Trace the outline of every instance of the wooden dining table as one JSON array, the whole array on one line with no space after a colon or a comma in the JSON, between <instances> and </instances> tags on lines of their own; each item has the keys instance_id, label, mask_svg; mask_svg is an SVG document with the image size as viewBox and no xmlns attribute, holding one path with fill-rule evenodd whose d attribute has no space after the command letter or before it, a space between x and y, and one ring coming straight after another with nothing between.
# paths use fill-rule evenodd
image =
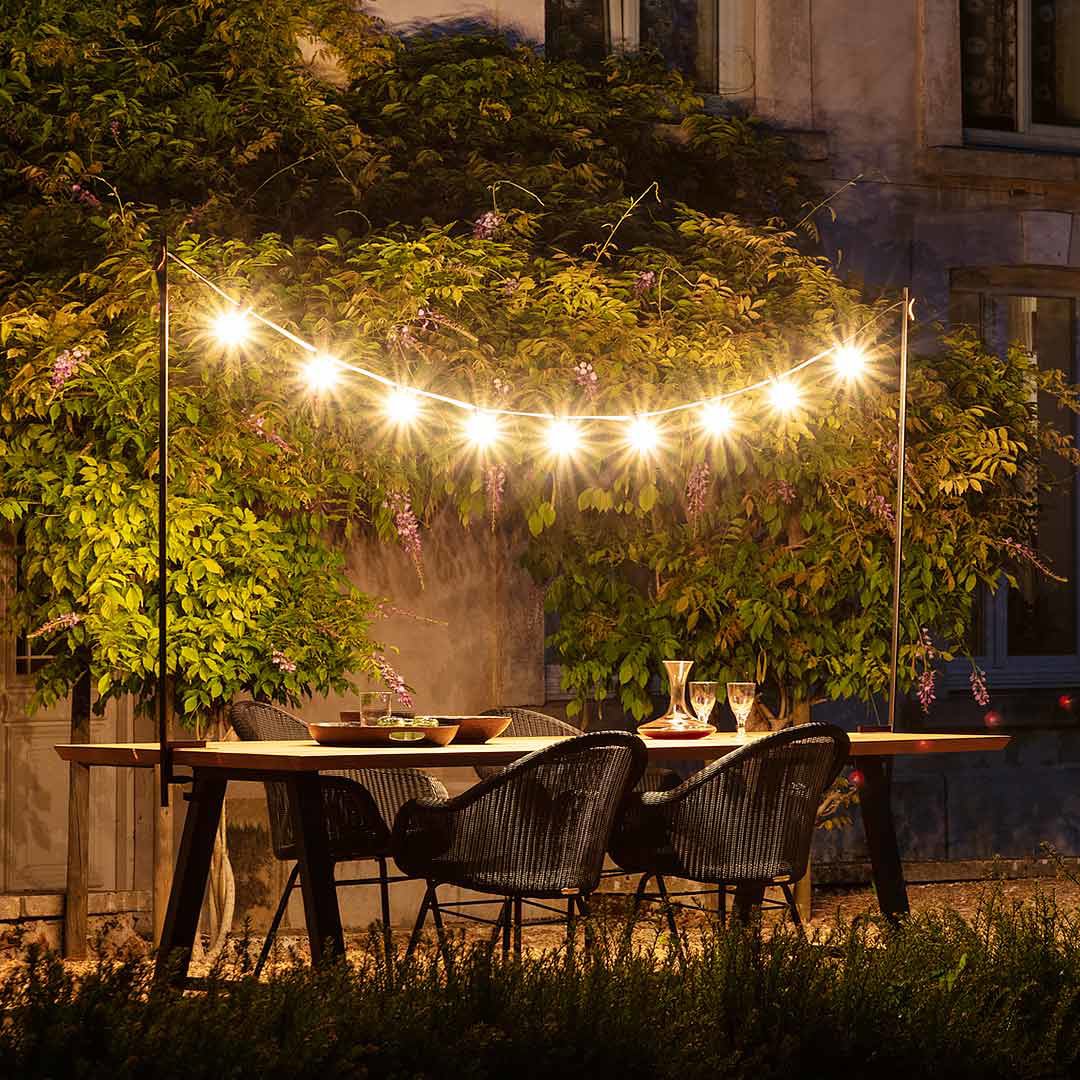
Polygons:
<instances>
[{"instance_id":1,"label":"wooden dining table","mask_svg":"<svg viewBox=\"0 0 1080 1080\"><path fill-rule=\"evenodd\" d=\"M421 744L368 747L321 746L312 741L212 742L200 747L178 746L170 750L174 770L190 769L188 805L157 957L158 971L182 980L186 973L205 895L215 839L228 781L284 781L289 788L306 924L313 964L343 953L345 945L322 807L319 772L347 769L440 768L505 765L566 737L500 737L483 744L450 744L443 747ZM1002 734L901 733L877 731L851 733L850 761L854 767L874 885L882 914L896 920L908 911L908 899L898 847L890 796L891 761L899 756L1003 750L1010 738ZM56 753L76 767L153 768L161 762L158 743L58 744ZM761 736L756 734L716 733L700 740L646 739L650 765L717 759Z\"/></svg>"}]
</instances>

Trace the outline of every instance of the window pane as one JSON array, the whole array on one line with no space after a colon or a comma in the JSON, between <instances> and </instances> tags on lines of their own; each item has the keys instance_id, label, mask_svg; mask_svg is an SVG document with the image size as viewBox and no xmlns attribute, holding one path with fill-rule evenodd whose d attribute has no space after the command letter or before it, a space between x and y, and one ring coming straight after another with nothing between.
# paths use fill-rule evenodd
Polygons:
<instances>
[{"instance_id":1,"label":"window pane","mask_svg":"<svg viewBox=\"0 0 1080 1080\"><path fill-rule=\"evenodd\" d=\"M753 65L755 0L640 0L640 43L642 48L655 49L671 65L689 75L701 89L709 93L736 94L748 92L753 87Z\"/></svg>"},{"instance_id":2,"label":"window pane","mask_svg":"<svg viewBox=\"0 0 1080 1080\"><path fill-rule=\"evenodd\" d=\"M1075 481L1072 467L1051 453L1043 459L1044 473L1053 485L1050 491L1039 491L1035 544L1040 555L1055 572L1070 579L1062 583L1047 578L1027 563L1014 567L1020 585L1008 595L1008 654L1013 655L1068 655L1077 652L1075 564ZM1073 301L1067 299L1022 297L1010 297L1009 337L1035 350L1041 368L1060 368L1071 374L1074 368ZM1038 403L1040 419L1071 433L1075 430L1073 415L1057 406L1053 398L1040 393Z\"/></svg>"},{"instance_id":3,"label":"window pane","mask_svg":"<svg viewBox=\"0 0 1080 1080\"><path fill-rule=\"evenodd\" d=\"M960 11L961 40L962 46L963 120L964 126L1004 130L1016 130L1017 40L1016 0L962 0Z\"/></svg>"},{"instance_id":4,"label":"window pane","mask_svg":"<svg viewBox=\"0 0 1080 1080\"><path fill-rule=\"evenodd\" d=\"M1076 0L1033 0L1031 18L1032 120L1037 123L1060 125L1080 125L1080 2Z\"/></svg>"},{"instance_id":5,"label":"window pane","mask_svg":"<svg viewBox=\"0 0 1080 1080\"><path fill-rule=\"evenodd\" d=\"M699 29L699 7L703 16L710 0L708 0L663 0L640 0L640 44L643 49L654 49L662 55L668 64L701 81L701 75L710 74L703 69L707 62Z\"/></svg>"},{"instance_id":6,"label":"window pane","mask_svg":"<svg viewBox=\"0 0 1080 1080\"><path fill-rule=\"evenodd\" d=\"M608 0L545 0L545 53L553 58L575 60L586 65L598 65L603 59L607 50L607 34L605 24L605 11Z\"/></svg>"}]
</instances>

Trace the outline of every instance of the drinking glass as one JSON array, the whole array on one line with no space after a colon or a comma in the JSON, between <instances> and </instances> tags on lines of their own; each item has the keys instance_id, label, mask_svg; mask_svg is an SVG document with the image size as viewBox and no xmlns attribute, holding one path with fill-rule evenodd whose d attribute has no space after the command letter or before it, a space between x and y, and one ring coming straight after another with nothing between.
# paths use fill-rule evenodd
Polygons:
<instances>
[{"instance_id":1,"label":"drinking glass","mask_svg":"<svg viewBox=\"0 0 1080 1080\"><path fill-rule=\"evenodd\" d=\"M361 724L365 726L372 726L386 723L390 716L391 708L391 694L387 691L375 691L373 692L364 692L359 695L359 711L361 715Z\"/></svg>"},{"instance_id":2,"label":"drinking glass","mask_svg":"<svg viewBox=\"0 0 1080 1080\"><path fill-rule=\"evenodd\" d=\"M690 702L697 719L703 724L707 724L715 704L718 686L717 682L695 681L689 683L690 697Z\"/></svg>"},{"instance_id":3,"label":"drinking glass","mask_svg":"<svg viewBox=\"0 0 1080 1080\"><path fill-rule=\"evenodd\" d=\"M746 721L753 707L756 691L756 684L752 682L728 682L726 686L728 703L736 719L738 734L745 734L746 726Z\"/></svg>"}]
</instances>

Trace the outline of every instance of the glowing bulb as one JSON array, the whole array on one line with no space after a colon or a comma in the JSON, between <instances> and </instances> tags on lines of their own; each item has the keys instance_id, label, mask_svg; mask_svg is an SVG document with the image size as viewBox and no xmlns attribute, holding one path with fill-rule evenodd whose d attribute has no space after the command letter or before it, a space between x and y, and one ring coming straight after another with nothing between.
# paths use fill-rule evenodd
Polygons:
<instances>
[{"instance_id":1,"label":"glowing bulb","mask_svg":"<svg viewBox=\"0 0 1080 1080\"><path fill-rule=\"evenodd\" d=\"M250 325L246 312L234 308L221 313L216 319L214 325L214 333L222 345L228 347L235 347L243 344L247 339L250 333Z\"/></svg>"},{"instance_id":2,"label":"glowing bulb","mask_svg":"<svg viewBox=\"0 0 1080 1080\"><path fill-rule=\"evenodd\" d=\"M305 380L312 391L319 392L331 389L336 385L340 375L340 365L338 360L326 354L319 353L312 356L305 366L303 373Z\"/></svg>"},{"instance_id":3,"label":"glowing bulb","mask_svg":"<svg viewBox=\"0 0 1080 1080\"><path fill-rule=\"evenodd\" d=\"M637 417L631 425L628 434L628 443L640 454L647 454L655 450L659 442L659 431L654 421L648 417Z\"/></svg>"},{"instance_id":4,"label":"glowing bulb","mask_svg":"<svg viewBox=\"0 0 1080 1080\"><path fill-rule=\"evenodd\" d=\"M467 439L480 449L488 447L494 443L498 437L499 432L498 419L493 413L476 410L471 414L466 422L465 429Z\"/></svg>"},{"instance_id":5,"label":"glowing bulb","mask_svg":"<svg viewBox=\"0 0 1080 1080\"><path fill-rule=\"evenodd\" d=\"M773 383L769 391L770 402L777 411L785 413L792 412L799 406L800 398L798 390L791 382L785 380Z\"/></svg>"},{"instance_id":6,"label":"glowing bulb","mask_svg":"<svg viewBox=\"0 0 1080 1080\"><path fill-rule=\"evenodd\" d=\"M833 363L836 373L846 380L854 379L862 374L866 366L867 360L863 351L855 345L846 344L837 347L833 353Z\"/></svg>"},{"instance_id":7,"label":"glowing bulb","mask_svg":"<svg viewBox=\"0 0 1080 1080\"><path fill-rule=\"evenodd\" d=\"M573 454L580 448L581 440L579 428L574 422L563 419L555 419L550 424L546 433L546 440L548 448L552 454L560 456L569 456Z\"/></svg>"},{"instance_id":8,"label":"glowing bulb","mask_svg":"<svg viewBox=\"0 0 1080 1080\"><path fill-rule=\"evenodd\" d=\"M712 436L720 436L726 434L733 425L734 419L731 409L725 404L721 402L709 402L702 408L700 422L706 433Z\"/></svg>"},{"instance_id":9,"label":"glowing bulb","mask_svg":"<svg viewBox=\"0 0 1080 1080\"><path fill-rule=\"evenodd\" d=\"M419 414L420 408L419 396L411 389L403 387L397 387L389 395L385 404L385 410L388 417L395 424L405 426L415 421Z\"/></svg>"}]
</instances>

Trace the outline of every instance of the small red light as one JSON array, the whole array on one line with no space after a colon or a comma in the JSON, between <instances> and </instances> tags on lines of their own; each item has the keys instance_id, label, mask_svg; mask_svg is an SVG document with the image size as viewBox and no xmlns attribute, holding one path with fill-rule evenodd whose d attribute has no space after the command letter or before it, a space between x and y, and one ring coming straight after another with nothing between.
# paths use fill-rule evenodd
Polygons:
<instances>
[{"instance_id":1,"label":"small red light","mask_svg":"<svg viewBox=\"0 0 1080 1080\"><path fill-rule=\"evenodd\" d=\"M861 787L863 784L865 779L863 773L859 770L853 769L849 775L849 782L856 787Z\"/></svg>"},{"instance_id":2,"label":"small red light","mask_svg":"<svg viewBox=\"0 0 1080 1080\"><path fill-rule=\"evenodd\" d=\"M1064 710L1071 711L1074 704L1074 700L1072 696L1066 693L1059 696L1058 701L1059 707Z\"/></svg>"},{"instance_id":3,"label":"small red light","mask_svg":"<svg viewBox=\"0 0 1080 1080\"><path fill-rule=\"evenodd\" d=\"M989 710L984 717L984 722L987 727L998 727L1002 722L1002 716L995 710Z\"/></svg>"}]
</instances>

